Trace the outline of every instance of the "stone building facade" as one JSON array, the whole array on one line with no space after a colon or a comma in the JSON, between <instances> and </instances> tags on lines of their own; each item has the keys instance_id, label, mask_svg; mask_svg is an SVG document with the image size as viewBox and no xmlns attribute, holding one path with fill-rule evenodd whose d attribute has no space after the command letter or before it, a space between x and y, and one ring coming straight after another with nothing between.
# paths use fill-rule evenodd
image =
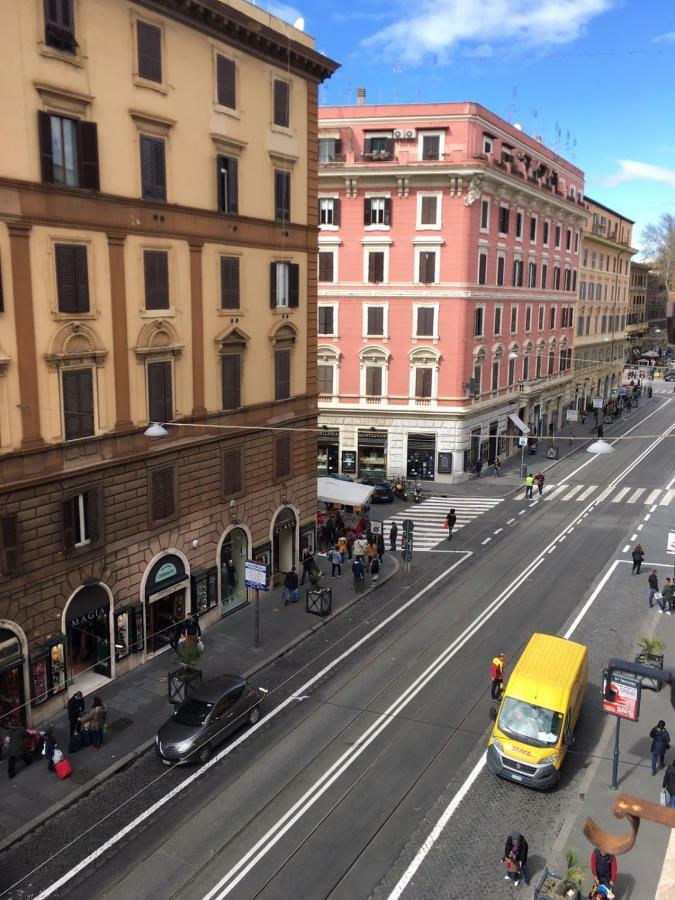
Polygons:
<instances>
[{"instance_id":1,"label":"stone building facade","mask_svg":"<svg viewBox=\"0 0 675 900\"><path fill-rule=\"evenodd\" d=\"M167 648L171 624L198 612L204 627L248 601L242 570L247 557L265 561L276 581L315 540L316 362L317 89L337 66L314 50L313 39L242 0L62 0L58 4L7 0L0 8L6 67L16 75L0 100L0 718L39 722L62 705L72 684L86 692ZM145 436L151 422L163 423L167 437Z\"/></svg>"}]
</instances>

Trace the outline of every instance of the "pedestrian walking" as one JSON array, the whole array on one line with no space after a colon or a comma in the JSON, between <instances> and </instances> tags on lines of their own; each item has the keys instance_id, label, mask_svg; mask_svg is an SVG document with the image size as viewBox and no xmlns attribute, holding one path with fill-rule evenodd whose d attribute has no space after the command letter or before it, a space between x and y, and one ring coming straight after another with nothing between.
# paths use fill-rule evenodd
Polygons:
<instances>
[{"instance_id":1,"label":"pedestrian walking","mask_svg":"<svg viewBox=\"0 0 675 900\"><path fill-rule=\"evenodd\" d=\"M597 435L598 439L602 439L604 436L604 429L602 424L599 424L597 428Z\"/></svg>"},{"instance_id":2,"label":"pedestrian walking","mask_svg":"<svg viewBox=\"0 0 675 900\"><path fill-rule=\"evenodd\" d=\"M639 543L634 546L632 553L632 557L633 563L632 570L631 574L640 574L641 565L645 555L642 547Z\"/></svg>"},{"instance_id":3,"label":"pedestrian walking","mask_svg":"<svg viewBox=\"0 0 675 900\"><path fill-rule=\"evenodd\" d=\"M353 556L355 560L360 560L364 566L365 571L365 558L367 554L368 544L366 540L361 536L354 541L353 548Z\"/></svg>"},{"instance_id":4,"label":"pedestrian walking","mask_svg":"<svg viewBox=\"0 0 675 900\"><path fill-rule=\"evenodd\" d=\"M183 623L174 616L171 616L169 630L169 643L172 649L176 652L183 634ZM81 715L84 710L84 704L83 702L82 707Z\"/></svg>"},{"instance_id":5,"label":"pedestrian walking","mask_svg":"<svg viewBox=\"0 0 675 900\"><path fill-rule=\"evenodd\" d=\"M189 646L197 645L199 643L202 634L199 622L199 618L197 614L193 614L188 619L185 628L186 641Z\"/></svg>"},{"instance_id":6,"label":"pedestrian walking","mask_svg":"<svg viewBox=\"0 0 675 900\"><path fill-rule=\"evenodd\" d=\"M658 572L654 568L648 578L649 589L648 600L650 608L653 607L657 594L662 599L659 591L658 576ZM660 612L664 612L662 608Z\"/></svg>"},{"instance_id":7,"label":"pedestrian walking","mask_svg":"<svg viewBox=\"0 0 675 900\"><path fill-rule=\"evenodd\" d=\"M338 576L341 576L342 556L336 544L336 546L332 550L330 556L330 560L332 568L331 571L331 577L335 577L335 573L337 569Z\"/></svg>"},{"instance_id":8,"label":"pedestrian walking","mask_svg":"<svg viewBox=\"0 0 675 900\"><path fill-rule=\"evenodd\" d=\"M491 668L491 698L494 700L500 700L502 691L504 675L505 655L502 653L492 659Z\"/></svg>"},{"instance_id":9,"label":"pedestrian walking","mask_svg":"<svg viewBox=\"0 0 675 900\"><path fill-rule=\"evenodd\" d=\"M617 861L615 856L610 853L605 853L596 847L591 854L591 869L594 879L595 886L604 886L612 889L616 880L617 870Z\"/></svg>"},{"instance_id":10,"label":"pedestrian walking","mask_svg":"<svg viewBox=\"0 0 675 900\"><path fill-rule=\"evenodd\" d=\"M360 593L363 589L365 584L365 568L363 564L363 557L354 557L352 565L352 570L355 590Z\"/></svg>"},{"instance_id":11,"label":"pedestrian walking","mask_svg":"<svg viewBox=\"0 0 675 900\"><path fill-rule=\"evenodd\" d=\"M656 726L650 730L649 736L652 741L651 748L651 754L652 776L656 775L657 771L665 767L665 755L667 750L670 749L670 736L665 726L665 720L659 720Z\"/></svg>"},{"instance_id":12,"label":"pedestrian walking","mask_svg":"<svg viewBox=\"0 0 675 900\"><path fill-rule=\"evenodd\" d=\"M478 459L476 463L476 477L479 478L481 477L481 472L483 467L483 463L482 459Z\"/></svg>"},{"instance_id":13,"label":"pedestrian walking","mask_svg":"<svg viewBox=\"0 0 675 900\"><path fill-rule=\"evenodd\" d=\"M533 492L534 478L532 474L528 472L525 479L525 499L533 499Z\"/></svg>"},{"instance_id":14,"label":"pedestrian walking","mask_svg":"<svg viewBox=\"0 0 675 900\"><path fill-rule=\"evenodd\" d=\"M57 745L54 730L54 726L50 725L45 733L44 746L44 754L48 767L48 771L55 771L54 755Z\"/></svg>"},{"instance_id":15,"label":"pedestrian walking","mask_svg":"<svg viewBox=\"0 0 675 900\"><path fill-rule=\"evenodd\" d=\"M371 567L374 560L378 558L378 550L376 541L371 537L369 544L368 542L367 557L367 568L369 571Z\"/></svg>"},{"instance_id":16,"label":"pedestrian walking","mask_svg":"<svg viewBox=\"0 0 675 900\"><path fill-rule=\"evenodd\" d=\"M537 486L539 496L543 496L543 489L545 480L545 476L540 470L534 478L534 480Z\"/></svg>"},{"instance_id":17,"label":"pedestrian walking","mask_svg":"<svg viewBox=\"0 0 675 900\"><path fill-rule=\"evenodd\" d=\"M341 555L342 563L346 562L347 556L347 540L344 535L341 535L338 540L338 549Z\"/></svg>"},{"instance_id":18,"label":"pedestrian walking","mask_svg":"<svg viewBox=\"0 0 675 900\"><path fill-rule=\"evenodd\" d=\"M371 584L377 582L379 577L380 567L380 562L379 557L376 556L371 562L370 566Z\"/></svg>"},{"instance_id":19,"label":"pedestrian walking","mask_svg":"<svg viewBox=\"0 0 675 900\"><path fill-rule=\"evenodd\" d=\"M507 873L504 877L508 880L512 880L518 887L524 879L526 885L529 885L530 881L527 865L528 849L528 844L523 835L514 830L507 838L505 843L504 854L501 859L502 863L506 866Z\"/></svg>"},{"instance_id":20,"label":"pedestrian walking","mask_svg":"<svg viewBox=\"0 0 675 900\"><path fill-rule=\"evenodd\" d=\"M284 605L288 605L289 602L297 602L299 594L299 581L295 566L293 566L290 571L285 574L283 589L282 594Z\"/></svg>"},{"instance_id":21,"label":"pedestrian walking","mask_svg":"<svg viewBox=\"0 0 675 900\"><path fill-rule=\"evenodd\" d=\"M381 533L377 535L376 540L377 552L380 563L382 563L385 550L385 544L383 535Z\"/></svg>"},{"instance_id":22,"label":"pedestrian walking","mask_svg":"<svg viewBox=\"0 0 675 900\"><path fill-rule=\"evenodd\" d=\"M501 461L500 463L499 457L496 457L493 464L494 476L496 477L500 477Z\"/></svg>"},{"instance_id":23,"label":"pedestrian walking","mask_svg":"<svg viewBox=\"0 0 675 900\"><path fill-rule=\"evenodd\" d=\"M649 399L651 399L653 394L653 391L651 385L647 387L647 395Z\"/></svg>"},{"instance_id":24,"label":"pedestrian walking","mask_svg":"<svg viewBox=\"0 0 675 900\"><path fill-rule=\"evenodd\" d=\"M314 562L314 558L308 548L304 548L302 556L302 576L300 581L300 585L304 584L306 578L309 574Z\"/></svg>"},{"instance_id":25,"label":"pedestrian walking","mask_svg":"<svg viewBox=\"0 0 675 900\"><path fill-rule=\"evenodd\" d=\"M455 509L452 507L446 517L446 521L448 532L448 540L451 541L452 537L453 530L455 526L457 518L456 516Z\"/></svg>"},{"instance_id":26,"label":"pedestrian walking","mask_svg":"<svg viewBox=\"0 0 675 900\"><path fill-rule=\"evenodd\" d=\"M675 586L671 578L667 576L662 591L662 598L663 606L666 615L672 615L675 604Z\"/></svg>"},{"instance_id":27,"label":"pedestrian walking","mask_svg":"<svg viewBox=\"0 0 675 900\"><path fill-rule=\"evenodd\" d=\"M398 527L395 521L391 526L389 534L390 548L391 552L395 553L397 549L397 543Z\"/></svg>"},{"instance_id":28,"label":"pedestrian walking","mask_svg":"<svg viewBox=\"0 0 675 900\"><path fill-rule=\"evenodd\" d=\"M10 780L15 777L16 760L20 757L27 767L33 760L27 751L26 742L26 733L23 725L11 725L6 727L9 733L8 758L8 776Z\"/></svg>"},{"instance_id":29,"label":"pedestrian walking","mask_svg":"<svg viewBox=\"0 0 675 900\"><path fill-rule=\"evenodd\" d=\"M666 805L675 809L675 757L665 771L662 786L666 793Z\"/></svg>"},{"instance_id":30,"label":"pedestrian walking","mask_svg":"<svg viewBox=\"0 0 675 900\"><path fill-rule=\"evenodd\" d=\"M67 710L69 722L69 738L72 740L75 735L79 734L81 728L80 719L83 715L85 710L85 702L81 691L76 691L69 699L67 705Z\"/></svg>"},{"instance_id":31,"label":"pedestrian walking","mask_svg":"<svg viewBox=\"0 0 675 900\"><path fill-rule=\"evenodd\" d=\"M94 696L91 709L88 715L82 720L84 728L88 733L94 750L100 749L103 745L103 735L107 713L107 709L100 697Z\"/></svg>"}]
</instances>

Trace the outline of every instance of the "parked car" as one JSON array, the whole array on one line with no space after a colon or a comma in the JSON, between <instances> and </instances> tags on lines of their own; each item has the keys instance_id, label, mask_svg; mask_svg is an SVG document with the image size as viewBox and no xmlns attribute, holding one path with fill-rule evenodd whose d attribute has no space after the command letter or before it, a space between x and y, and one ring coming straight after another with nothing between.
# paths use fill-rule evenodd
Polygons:
<instances>
[{"instance_id":1,"label":"parked car","mask_svg":"<svg viewBox=\"0 0 675 900\"><path fill-rule=\"evenodd\" d=\"M359 483L375 487L374 491L370 499L370 503L385 502L394 502L394 494L392 486L389 482L385 481L377 482L370 479L360 479Z\"/></svg>"},{"instance_id":2,"label":"parked car","mask_svg":"<svg viewBox=\"0 0 675 900\"><path fill-rule=\"evenodd\" d=\"M262 690L251 686L238 675L225 675L206 683L178 706L169 720L159 730L155 739L155 748L158 755L165 764L194 762L203 765L211 756L215 747L235 731L246 725L255 725L260 717L260 707L264 694Z\"/></svg>"}]
</instances>

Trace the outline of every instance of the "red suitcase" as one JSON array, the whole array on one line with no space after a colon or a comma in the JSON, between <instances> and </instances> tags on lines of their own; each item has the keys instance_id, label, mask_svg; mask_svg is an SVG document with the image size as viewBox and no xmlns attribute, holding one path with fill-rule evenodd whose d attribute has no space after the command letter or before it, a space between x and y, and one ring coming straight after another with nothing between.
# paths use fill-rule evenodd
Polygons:
<instances>
[{"instance_id":1,"label":"red suitcase","mask_svg":"<svg viewBox=\"0 0 675 900\"><path fill-rule=\"evenodd\" d=\"M55 771L59 779L65 779L70 776L72 772L72 768L70 762L65 758L55 764Z\"/></svg>"}]
</instances>

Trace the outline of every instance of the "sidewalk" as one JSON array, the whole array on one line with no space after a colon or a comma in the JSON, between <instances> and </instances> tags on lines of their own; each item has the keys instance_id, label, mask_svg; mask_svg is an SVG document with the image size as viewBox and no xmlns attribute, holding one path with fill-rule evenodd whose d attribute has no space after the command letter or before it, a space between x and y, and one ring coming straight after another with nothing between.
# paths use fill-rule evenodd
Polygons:
<instances>
[{"instance_id":1,"label":"sidewalk","mask_svg":"<svg viewBox=\"0 0 675 900\"><path fill-rule=\"evenodd\" d=\"M168 702L167 670L175 668L172 653L168 648L152 660L107 685L97 692L107 706L107 727L104 747L97 753L88 747L68 756L68 721L66 711L53 721L59 747L72 763L73 775L63 782L48 772L44 761L34 762L28 770L19 759L16 777L8 781L6 753L0 765L0 850L16 840L21 832L27 832L132 761L152 745L156 731L170 716L174 708ZM300 602L284 606L281 599L282 589L278 588L260 596L260 650L253 650L254 614L253 603L224 618L204 632L205 652L198 662L206 680L228 672L251 676L338 615L371 590L355 595L349 560L343 568L343 577L330 579L330 566L323 557L317 556L324 573L323 585L333 588L333 614L325 619L306 613L302 588ZM376 588L387 582L399 569L398 559L386 552ZM87 710L91 704L91 697L86 697ZM77 690L76 681L70 692Z\"/></svg>"}]
</instances>

